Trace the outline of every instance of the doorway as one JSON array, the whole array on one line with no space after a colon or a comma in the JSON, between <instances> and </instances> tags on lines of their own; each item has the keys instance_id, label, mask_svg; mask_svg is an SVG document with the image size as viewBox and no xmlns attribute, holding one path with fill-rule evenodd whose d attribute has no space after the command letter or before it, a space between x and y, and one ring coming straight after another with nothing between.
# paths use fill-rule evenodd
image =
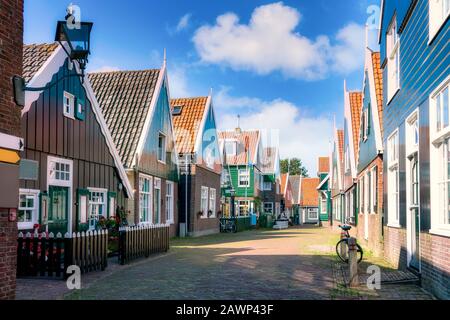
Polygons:
<instances>
[{"instance_id":1,"label":"doorway","mask_svg":"<svg viewBox=\"0 0 450 320\"><path fill-rule=\"evenodd\" d=\"M59 232L64 236L65 233L68 232L68 217L69 205L68 207L69 199L69 188L65 187L55 186L50 186L49 191L50 201L48 221L48 231L54 233L55 235Z\"/></svg>"}]
</instances>

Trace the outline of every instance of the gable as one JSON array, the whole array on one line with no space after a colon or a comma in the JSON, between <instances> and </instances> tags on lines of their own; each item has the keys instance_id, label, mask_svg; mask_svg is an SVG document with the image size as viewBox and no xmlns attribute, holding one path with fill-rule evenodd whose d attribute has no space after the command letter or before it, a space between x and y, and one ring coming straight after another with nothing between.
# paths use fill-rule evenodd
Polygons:
<instances>
[{"instance_id":1,"label":"gable","mask_svg":"<svg viewBox=\"0 0 450 320\"><path fill-rule=\"evenodd\" d=\"M198 156L197 161L202 163L220 172L221 168L221 160L218 136L213 106L211 100L210 96L206 116L203 127L200 133L197 145L201 146L200 148L196 147L196 153L199 154L200 152L200 157Z\"/></svg>"}]
</instances>

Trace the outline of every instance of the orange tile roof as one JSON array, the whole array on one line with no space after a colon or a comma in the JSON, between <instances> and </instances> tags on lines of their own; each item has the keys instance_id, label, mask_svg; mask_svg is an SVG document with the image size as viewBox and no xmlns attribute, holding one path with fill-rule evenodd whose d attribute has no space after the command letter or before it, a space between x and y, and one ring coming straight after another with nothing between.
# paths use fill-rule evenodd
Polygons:
<instances>
[{"instance_id":1,"label":"orange tile roof","mask_svg":"<svg viewBox=\"0 0 450 320\"><path fill-rule=\"evenodd\" d=\"M318 173L327 173L330 171L329 164L330 164L329 157L319 157L318 161Z\"/></svg>"},{"instance_id":2,"label":"orange tile roof","mask_svg":"<svg viewBox=\"0 0 450 320\"><path fill-rule=\"evenodd\" d=\"M188 98L172 99L170 103L172 111L175 106L181 106L181 114L177 115L173 115L173 121L176 143L178 153L183 154L194 152L197 135L200 129L206 106L208 97L199 97L195 98Z\"/></svg>"},{"instance_id":3,"label":"orange tile roof","mask_svg":"<svg viewBox=\"0 0 450 320\"><path fill-rule=\"evenodd\" d=\"M303 178L301 182L301 195L300 206L305 207L317 207L319 203L318 198L319 196L317 188L320 182L320 178Z\"/></svg>"},{"instance_id":4,"label":"orange tile roof","mask_svg":"<svg viewBox=\"0 0 450 320\"><path fill-rule=\"evenodd\" d=\"M361 123L362 97L362 92L350 92L349 95L350 102L350 106L353 136L354 151L356 163L358 161L359 147L359 136Z\"/></svg>"},{"instance_id":5,"label":"orange tile roof","mask_svg":"<svg viewBox=\"0 0 450 320\"><path fill-rule=\"evenodd\" d=\"M281 188L282 194L284 194L286 189L286 185L288 180L288 174L286 173L281 175Z\"/></svg>"},{"instance_id":6,"label":"orange tile roof","mask_svg":"<svg viewBox=\"0 0 450 320\"><path fill-rule=\"evenodd\" d=\"M338 149L339 153L338 154L339 158L338 160L340 167L341 173L345 172L344 171L344 130L337 130L338 138L338 142L337 140L338 145Z\"/></svg>"},{"instance_id":7,"label":"orange tile roof","mask_svg":"<svg viewBox=\"0 0 450 320\"><path fill-rule=\"evenodd\" d=\"M258 144L260 135L260 131L243 131L239 132L235 130L231 131L227 131L219 132L219 140L221 143L225 140L235 140L238 142L238 146L237 155L227 155L225 160L225 164L232 165L247 165L249 161L253 162L258 151ZM249 151L249 155L250 159L247 159L247 155L245 149L246 140L248 140Z\"/></svg>"},{"instance_id":8,"label":"orange tile roof","mask_svg":"<svg viewBox=\"0 0 450 320\"><path fill-rule=\"evenodd\" d=\"M381 131L381 135L383 138L383 82L383 78L380 61L380 53L375 51L372 55L373 66L374 72L375 84L376 96L378 108L378 112Z\"/></svg>"}]
</instances>

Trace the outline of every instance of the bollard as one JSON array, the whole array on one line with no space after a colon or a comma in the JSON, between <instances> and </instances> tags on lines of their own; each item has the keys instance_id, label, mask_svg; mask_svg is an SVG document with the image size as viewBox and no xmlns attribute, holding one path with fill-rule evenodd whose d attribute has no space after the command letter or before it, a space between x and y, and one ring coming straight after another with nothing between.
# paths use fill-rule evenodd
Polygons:
<instances>
[{"instance_id":1,"label":"bollard","mask_svg":"<svg viewBox=\"0 0 450 320\"><path fill-rule=\"evenodd\" d=\"M344 241L342 241L340 245L340 254L342 258L347 259L348 259L347 252L347 243ZM347 235L345 231L343 230L342 229L340 239L346 239L347 237Z\"/></svg>"},{"instance_id":2,"label":"bollard","mask_svg":"<svg viewBox=\"0 0 450 320\"><path fill-rule=\"evenodd\" d=\"M356 239L352 237L348 239L349 259L349 271L350 281L349 286L351 287L355 287L359 286L358 265L357 248L356 243Z\"/></svg>"}]
</instances>

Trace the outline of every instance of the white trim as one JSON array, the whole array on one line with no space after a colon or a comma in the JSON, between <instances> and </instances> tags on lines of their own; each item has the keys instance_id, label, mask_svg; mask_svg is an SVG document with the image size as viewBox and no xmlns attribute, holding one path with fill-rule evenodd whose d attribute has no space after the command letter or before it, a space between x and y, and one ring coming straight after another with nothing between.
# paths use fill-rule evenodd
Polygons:
<instances>
[{"instance_id":1,"label":"white trim","mask_svg":"<svg viewBox=\"0 0 450 320\"><path fill-rule=\"evenodd\" d=\"M429 36L428 45L432 45L431 44L442 30L442 28L446 22L450 15L450 8L447 13L443 12L444 11L440 11L438 12L447 16L439 17L438 17L434 15L432 17L432 7L431 3L432 1L436 2L436 0L428 0L428 26ZM442 6L442 1L446 1L444 0L440 0L439 5L440 6ZM431 26L432 20L436 24L434 25L432 30L432 24Z\"/></svg>"},{"instance_id":2,"label":"white trim","mask_svg":"<svg viewBox=\"0 0 450 320\"><path fill-rule=\"evenodd\" d=\"M196 142L194 148L194 153L197 153L201 145L202 141L203 134L206 121L210 107L211 103L211 96L208 96L206 103L205 110L204 110L202 118L199 129L196 134L195 140Z\"/></svg>"},{"instance_id":3,"label":"white trim","mask_svg":"<svg viewBox=\"0 0 450 320\"><path fill-rule=\"evenodd\" d=\"M39 219L40 211L40 207L39 198L40 190L34 189L24 189L20 188L19 191L19 200L18 198L19 203L17 211L19 211L20 205L20 195L22 194L26 194L33 195L34 199L35 209L34 208L35 213L32 217L32 221L30 222L19 222L18 220L18 230L28 230L33 229L35 223L38 223Z\"/></svg>"},{"instance_id":4,"label":"white trim","mask_svg":"<svg viewBox=\"0 0 450 320\"><path fill-rule=\"evenodd\" d=\"M165 165L166 163L167 165L167 154L166 156L167 150L167 135L161 131L158 131L158 136L157 159L158 162ZM160 136L163 136L164 140L164 151L162 155L162 159L159 159L159 140Z\"/></svg>"},{"instance_id":5,"label":"white trim","mask_svg":"<svg viewBox=\"0 0 450 320\"><path fill-rule=\"evenodd\" d=\"M154 187L153 177L149 175L138 172L138 188L137 192L138 200L138 206L137 210L134 211L137 212L139 221L138 225L153 225L153 219L154 217L153 212L154 198L153 200L154 195L153 191ZM147 214L147 220L143 221L141 219L141 206L140 195L142 194L140 189L140 185L141 179L143 179L148 180L149 184L149 191L144 194L150 195L149 196L148 202L149 206L148 208L149 212Z\"/></svg>"},{"instance_id":6,"label":"white trim","mask_svg":"<svg viewBox=\"0 0 450 320\"><path fill-rule=\"evenodd\" d=\"M75 102L75 96L72 94L64 90L63 93L63 114L64 116L73 120L75 120L75 107L76 109ZM70 104L69 108L70 108L69 112L66 112L66 99L69 99Z\"/></svg>"},{"instance_id":7,"label":"white trim","mask_svg":"<svg viewBox=\"0 0 450 320\"><path fill-rule=\"evenodd\" d=\"M165 196L166 200L166 213L167 211L167 204L168 206L167 199L167 186L171 185L172 194L171 195L171 202L170 206L171 210L171 219L167 219L167 214L166 217L166 224L174 224L175 214L175 205L174 207L175 199L175 191L174 182L169 180L166 180L166 192Z\"/></svg>"},{"instance_id":8,"label":"white trim","mask_svg":"<svg viewBox=\"0 0 450 320\"><path fill-rule=\"evenodd\" d=\"M356 157L353 140L353 122L351 109L350 96L350 92L346 90L344 85L344 116L347 121L347 130L343 129L348 133L348 144L349 145L345 146L345 135L344 138L344 170L346 173L347 169L345 166L347 159L346 151L349 149L351 153L347 155L350 157L350 163L349 165L352 177L354 180L357 176L356 161Z\"/></svg>"},{"instance_id":9,"label":"white trim","mask_svg":"<svg viewBox=\"0 0 450 320\"><path fill-rule=\"evenodd\" d=\"M381 7L379 23L378 41L379 44L381 44L382 32L382 27L384 15L384 0L381 0Z\"/></svg>"},{"instance_id":10,"label":"white trim","mask_svg":"<svg viewBox=\"0 0 450 320\"><path fill-rule=\"evenodd\" d=\"M206 186L201 186L200 203L200 211L202 212L201 219L206 219L208 218L209 202L209 188ZM203 191L206 191L206 208L203 208L202 205L202 201L204 200L203 195Z\"/></svg>"},{"instance_id":11,"label":"white trim","mask_svg":"<svg viewBox=\"0 0 450 320\"><path fill-rule=\"evenodd\" d=\"M0 132L0 147L12 150L19 151L24 151L24 139L22 138L11 135L6 134Z\"/></svg>"}]
</instances>

